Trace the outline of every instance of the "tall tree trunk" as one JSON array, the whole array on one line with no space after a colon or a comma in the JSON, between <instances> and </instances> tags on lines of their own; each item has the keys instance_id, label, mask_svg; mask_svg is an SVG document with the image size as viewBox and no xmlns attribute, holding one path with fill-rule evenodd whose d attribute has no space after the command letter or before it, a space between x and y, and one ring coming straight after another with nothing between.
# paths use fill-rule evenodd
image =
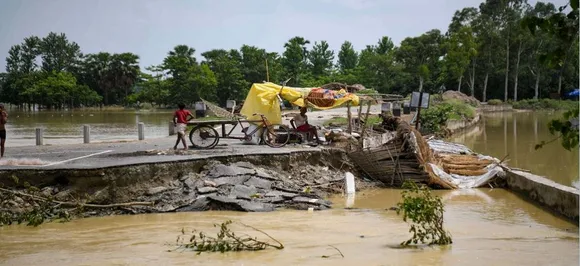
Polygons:
<instances>
[{"instance_id":1,"label":"tall tree trunk","mask_svg":"<svg viewBox=\"0 0 580 266\"><path fill-rule=\"evenodd\" d=\"M473 59L472 62L472 67L470 75L470 90L472 98L474 96L475 80L475 73L476 63L476 59Z\"/></svg>"},{"instance_id":2,"label":"tall tree trunk","mask_svg":"<svg viewBox=\"0 0 580 266\"><path fill-rule=\"evenodd\" d=\"M536 77L534 91L534 99L538 99L539 95L539 85L540 77L540 73L539 71L535 74L537 74Z\"/></svg>"},{"instance_id":3,"label":"tall tree trunk","mask_svg":"<svg viewBox=\"0 0 580 266\"><path fill-rule=\"evenodd\" d=\"M509 47L510 43L509 34L509 30L508 32L508 36L506 44L506 59L505 78L504 97L504 102L507 102L508 100L508 88L509 70Z\"/></svg>"},{"instance_id":4,"label":"tall tree trunk","mask_svg":"<svg viewBox=\"0 0 580 266\"><path fill-rule=\"evenodd\" d=\"M420 76L419 79L420 82L419 87L419 92L422 92L423 90L423 84L424 80L423 82L423 77Z\"/></svg>"},{"instance_id":5,"label":"tall tree trunk","mask_svg":"<svg viewBox=\"0 0 580 266\"><path fill-rule=\"evenodd\" d=\"M486 73L484 80L483 93L482 98L483 102L486 102L487 100L486 96L488 80L489 76L489 73Z\"/></svg>"},{"instance_id":6,"label":"tall tree trunk","mask_svg":"<svg viewBox=\"0 0 580 266\"><path fill-rule=\"evenodd\" d=\"M458 83L458 87L457 91L460 92L461 90L461 88L463 76L462 74L459 78Z\"/></svg>"},{"instance_id":7,"label":"tall tree trunk","mask_svg":"<svg viewBox=\"0 0 580 266\"><path fill-rule=\"evenodd\" d=\"M569 48L566 53L564 61L561 68L559 72L558 90L558 94L561 95L561 89L562 79L562 75L567 63L571 49L575 43L578 39L578 34L577 32L574 38L574 41L570 44Z\"/></svg>"},{"instance_id":8,"label":"tall tree trunk","mask_svg":"<svg viewBox=\"0 0 580 266\"><path fill-rule=\"evenodd\" d=\"M558 95L561 95L562 78L562 71L560 71L558 78ZM563 67L562 68L563 70Z\"/></svg>"},{"instance_id":9,"label":"tall tree trunk","mask_svg":"<svg viewBox=\"0 0 580 266\"><path fill-rule=\"evenodd\" d=\"M522 45L522 41L520 40L518 48L516 65L515 70L514 90L514 93L513 98L514 102L518 100L518 84L519 66L521 54Z\"/></svg>"}]
</instances>

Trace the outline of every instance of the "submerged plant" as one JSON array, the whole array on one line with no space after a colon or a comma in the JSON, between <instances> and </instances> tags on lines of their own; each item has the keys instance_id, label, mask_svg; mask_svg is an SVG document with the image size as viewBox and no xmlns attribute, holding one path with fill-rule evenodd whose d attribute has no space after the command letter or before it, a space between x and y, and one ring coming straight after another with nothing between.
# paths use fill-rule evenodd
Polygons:
<instances>
[{"instance_id":1,"label":"submerged plant","mask_svg":"<svg viewBox=\"0 0 580 266\"><path fill-rule=\"evenodd\" d=\"M440 197L432 195L430 189L424 185L420 187L412 181L406 180L403 185L404 190L402 193L402 202L397 203L397 214L402 213L404 222L411 221L409 232L414 233L411 238L401 243L402 246L406 246L419 243L433 245L443 245L452 244L451 234L444 230L443 223L444 205Z\"/></svg>"},{"instance_id":2,"label":"submerged plant","mask_svg":"<svg viewBox=\"0 0 580 266\"><path fill-rule=\"evenodd\" d=\"M215 237L208 236L203 232L199 232L194 230L188 235L183 228L182 230L182 234L177 237L177 249L189 249L197 252L198 255L204 252L223 252L252 251L263 250L269 247L280 249L284 248L283 244L266 233L261 230L245 224L239 223L245 227L250 228L265 235L278 244L276 245L261 241L256 238L244 234L240 235L236 235L229 227L233 222L229 220L219 224L214 224L214 228L219 226L220 230Z\"/></svg>"}]
</instances>

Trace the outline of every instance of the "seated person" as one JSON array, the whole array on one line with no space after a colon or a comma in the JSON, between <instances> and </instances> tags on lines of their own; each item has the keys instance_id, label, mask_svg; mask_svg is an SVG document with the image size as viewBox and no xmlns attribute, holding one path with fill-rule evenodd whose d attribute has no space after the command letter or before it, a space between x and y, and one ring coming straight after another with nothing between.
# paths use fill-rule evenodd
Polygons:
<instances>
[{"instance_id":1,"label":"seated person","mask_svg":"<svg viewBox=\"0 0 580 266\"><path fill-rule=\"evenodd\" d=\"M289 122L291 122L298 132L304 132L311 133L312 137L313 135L317 142L318 143L320 143L318 136L316 127L313 126L308 123L308 118L306 114L307 110L307 107L301 107L300 109L300 113L298 114L288 114L288 116L292 116L294 118Z\"/></svg>"}]
</instances>

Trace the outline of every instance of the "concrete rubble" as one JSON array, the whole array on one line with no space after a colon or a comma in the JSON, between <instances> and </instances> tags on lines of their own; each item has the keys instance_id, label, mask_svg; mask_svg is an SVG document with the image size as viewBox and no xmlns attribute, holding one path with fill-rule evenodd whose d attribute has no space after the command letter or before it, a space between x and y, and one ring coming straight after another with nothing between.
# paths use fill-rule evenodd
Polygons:
<instances>
[{"instance_id":1,"label":"concrete rubble","mask_svg":"<svg viewBox=\"0 0 580 266\"><path fill-rule=\"evenodd\" d=\"M186 212L216 210L223 210L253 212L267 212L282 208L302 210L324 210L332 207L332 202L322 199L329 193L342 193L344 182L344 171L331 169L327 166L304 164L284 170L273 167L258 167L251 163L243 161L224 163L217 161L210 161L198 171L192 171L175 178L159 180L144 184L137 184L130 188L125 188L125 194L130 194L131 201L140 202L153 202L153 206L131 206L115 209L89 209L84 215L88 217L97 215L150 213L169 212ZM63 201L74 202L77 192L74 187L58 186L48 186L40 188L40 192L43 197L50 197ZM105 204L112 202L108 192L112 189L108 186L97 189L86 198L86 203ZM0 202L0 209L20 212L31 206L18 204L16 200Z\"/></svg>"},{"instance_id":2,"label":"concrete rubble","mask_svg":"<svg viewBox=\"0 0 580 266\"><path fill-rule=\"evenodd\" d=\"M151 211L165 212L174 211L178 212L189 211L224 210L229 210L253 212L262 212L273 211L278 208L309 209L322 210L330 208L332 204L328 201L322 199L321 195L313 192L306 193L286 183L275 174L271 174L266 170L245 162L238 162L227 165L219 163L208 166L200 174L190 174L181 178L180 182L169 188L156 187L151 189L158 193L140 196L137 201L152 201L157 203Z\"/></svg>"}]
</instances>

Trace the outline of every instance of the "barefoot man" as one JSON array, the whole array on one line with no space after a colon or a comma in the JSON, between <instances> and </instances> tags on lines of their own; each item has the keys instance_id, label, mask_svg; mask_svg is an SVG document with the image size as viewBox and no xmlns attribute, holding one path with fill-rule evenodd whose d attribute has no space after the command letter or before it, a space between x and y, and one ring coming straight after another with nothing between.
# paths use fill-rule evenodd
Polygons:
<instances>
[{"instance_id":1,"label":"barefoot man","mask_svg":"<svg viewBox=\"0 0 580 266\"><path fill-rule=\"evenodd\" d=\"M295 126L297 131L310 133L313 138L315 139L317 144L321 143L318 137L317 131L316 127L309 124L308 122L308 118L306 114L307 110L307 107L301 107L300 109L300 113L298 114L288 114L288 116L292 116L293 117L291 121L294 125Z\"/></svg>"},{"instance_id":2,"label":"barefoot man","mask_svg":"<svg viewBox=\"0 0 580 266\"><path fill-rule=\"evenodd\" d=\"M190 111L186 110L185 108L185 104L181 103L178 105L179 109L180 110L175 111L173 119L174 125L177 129L177 140L174 147L174 150L176 150L178 145L179 145L180 140L183 144L185 150L189 149L188 148L185 137L185 132L187 125L187 121L188 121L194 118Z\"/></svg>"},{"instance_id":3,"label":"barefoot man","mask_svg":"<svg viewBox=\"0 0 580 266\"><path fill-rule=\"evenodd\" d=\"M6 132L5 125L7 121L7 114L6 112L3 104L0 104L0 157L1 159L4 155L5 148Z\"/></svg>"}]
</instances>

